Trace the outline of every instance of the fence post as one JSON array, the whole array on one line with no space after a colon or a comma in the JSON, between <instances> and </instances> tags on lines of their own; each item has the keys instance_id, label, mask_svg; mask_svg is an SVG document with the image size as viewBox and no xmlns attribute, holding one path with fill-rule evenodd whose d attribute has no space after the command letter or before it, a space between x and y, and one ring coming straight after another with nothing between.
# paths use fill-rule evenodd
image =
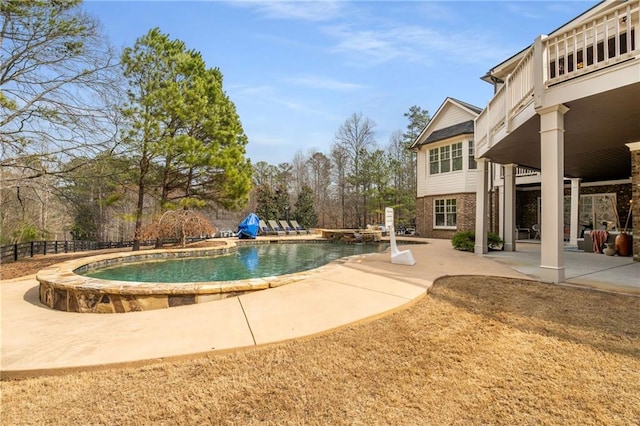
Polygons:
<instances>
[{"instance_id":1,"label":"fence post","mask_svg":"<svg viewBox=\"0 0 640 426\"><path fill-rule=\"evenodd\" d=\"M15 243L14 246L14 261L18 261L18 243Z\"/></svg>"},{"instance_id":2,"label":"fence post","mask_svg":"<svg viewBox=\"0 0 640 426\"><path fill-rule=\"evenodd\" d=\"M43 255L46 255L47 253L47 242L46 240L42 243L44 243L43 248Z\"/></svg>"},{"instance_id":3,"label":"fence post","mask_svg":"<svg viewBox=\"0 0 640 426\"><path fill-rule=\"evenodd\" d=\"M30 257L33 257L34 255L34 243L32 240L30 243Z\"/></svg>"}]
</instances>

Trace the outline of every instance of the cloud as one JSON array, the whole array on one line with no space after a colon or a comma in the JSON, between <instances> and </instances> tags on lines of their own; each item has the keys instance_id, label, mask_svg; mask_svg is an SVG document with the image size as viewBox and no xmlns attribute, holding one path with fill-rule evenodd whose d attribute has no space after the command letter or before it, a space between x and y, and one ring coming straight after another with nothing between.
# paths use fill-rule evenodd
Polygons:
<instances>
[{"instance_id":1,"label":"cloud","mask_svg":"<svg viewBox=\"0 0 640 426\"><path fill-rule=\"evenodd\" d=\"M335 117L332 111L310 107L308 100L300 101L291 96L287 93L273 86L268 85L250 86L244 86L238 85L229 88L229 92L232 94L232 98L242 102L242 99L250 98L252 103L256 105L260 104L268 106L269 113L281 108L308 116L313 116L333 119Z\"/></svg>"},{"instance_id":2,"label":"cloud","mask_svg":"<svg viewBox=\"0 0 640 426\"><path fill-rule=\"evenodd\" d=\"M514 3L510 2L506 3L506 7L509 13L515 15L520 18L531 19L540 19L544 18L547 11L538 4L530 5L519 3Z\"/></svg>"},{"instance_id":3,"label":"cloud","mask_svg":"<svg viewBox=\"0 0 640 426\"><path fill-rule=\"evenodd\" d=\"M245 1L232 1L228 3L234 6L245 7L251 7L266 18L275 19L290 19L317 22L330 20L340 16L344 8L347 3L343 1L335 1L331 0L319 1L295 1L269 0L249 0Z\"/></svg>"},{"instance_id":4,"label":"cloud","mask_svg":"<svg viewBox=\"0 0 640 426\"><path fill-rule=\"evenodd\" d=\"M309 76L293 77L285 79L288 83L299 86L307 87L315 89L320 89L338 91L348 91L364 89L366 86L360 84L340 81L335 79L319 76L307 75Z\"/></svg>"},{"instance_id":5,"label":"cloud","mask_svg":"<svg viewBox=\"0 0 640 426\"><path fill-rule=\"evenodd\" d=\"M461 32L455 33L440 31L424 26L408 25L399 23L385 26L375 30L366 29L362 30L347 26L333 26L324 28L327 34L338 40L331 51L350 57L353 64L369 65L377 65L397 60L404 60L412 63L431 64L445 60L467 63L483 63L487 61L494 61L506 55L505 49L495 47L498 43L493 43L485 37L474 32Z\"/></svg>"}]
</instances>

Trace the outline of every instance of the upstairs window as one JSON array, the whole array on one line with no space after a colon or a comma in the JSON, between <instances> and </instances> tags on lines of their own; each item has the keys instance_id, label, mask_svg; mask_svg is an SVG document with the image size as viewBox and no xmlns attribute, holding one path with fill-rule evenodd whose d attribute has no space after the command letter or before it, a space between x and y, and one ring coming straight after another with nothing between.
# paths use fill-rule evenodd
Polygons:
<instances>
[{"instance_id":1,"label":"upstairs window","mask_svg":"<svg viewBox=\"0 0 640 426\"><path fill-rule=\"evenodd\" d=\"M468 157L469 163L469 169L477 169L477 164L475 160L475 150L474 141L472 140L470 141L469 142L468 153L469 159Z\"/></svg>"},{"instance_id":2,"label":"upstairs window","mask_svg":"<svg viewBox=\"0 0 640 426\"><path fill-rule=\"evenodd\" d=\"M452 170L455 171L462 170L463 166L463 150L462 146L463 146L462 142L451 145Z\"/></svg>"},{"instance_id":3,"label":"upstairs window","mask_svg":"<svg viewBox=\"0 0 640 426\"><path fill-rule=\"evenodd\" d=\"M447 145L445 146L440 147L440 169L441 173L445 173L451 171L450 156L450 151L451 145Z\"/></svg>"},{"instance_id":4,"label":"upstairs window","mask_svg":"<svg viewBox=\"0 0 640 426\"><path fill-rule=\"evenodd\" d=\"M429 154L430 174L438 174L440 170L439 167L439 148L429 149Z\"/></svg>"}]
</instances>

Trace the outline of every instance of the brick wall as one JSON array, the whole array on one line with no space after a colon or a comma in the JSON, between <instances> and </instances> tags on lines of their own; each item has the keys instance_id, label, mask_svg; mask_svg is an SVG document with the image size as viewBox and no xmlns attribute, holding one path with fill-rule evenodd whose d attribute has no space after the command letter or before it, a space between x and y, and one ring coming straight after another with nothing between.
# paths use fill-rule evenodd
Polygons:
<instances>
[{"instance_id":1,"label":"brick wall","mask_svg":"<svg viewBox=\"0 0 640 426\"><path fill-rule=\"evenodd\" d=\"M456 231L475 231L476 200L475 202L476 193L445 194L434 196L421 197L416 200L417 206L416 230L420 236L431 238L450 239ZM452 198L456 199L456 210L457 230L452 230L434 229L433 225L434 221L434 199L447 199ZM493 208L494 218L497 210ZM497 220L494 219L495 226L497 227ZM494 201L498 198L494 196Z\"/></svg>"},{"instance_id":2,"label":"brick wall","mask_svg":"<svg viewBox=\"0 0 640 426\"><path fill-rule=\"evenodd\" d=\"M516 191L516 226L529 228L538 221L537 216L537 205L538 199L541 195L541 190ZM581 195L608 193L616 193L618 213L620 218L620 226L624 227L630 204L632 188L632 184L617 184L615 185L587 186L581 186L580 191ZM571 192L570 188L564 188L564 195L570 196ZM630 229L632 224L629 224Z\"/></svg>"}]
</instances>

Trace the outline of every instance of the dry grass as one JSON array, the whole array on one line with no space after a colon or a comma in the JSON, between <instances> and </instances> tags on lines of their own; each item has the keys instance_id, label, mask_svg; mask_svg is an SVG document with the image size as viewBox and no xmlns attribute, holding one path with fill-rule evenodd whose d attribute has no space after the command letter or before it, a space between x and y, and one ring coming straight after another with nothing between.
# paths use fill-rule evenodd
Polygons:
<instances>
[{"instance_id":1,"label":"dry grass","mask_svg":"<svg viewBox=\"0 0 640 426\"><path fill-rule=\"evenodd\" d=\"M324 336L265 347L140 368L118 369L1 383L2 395L1 424L245 424L332 424L510 424L640 424L640 298L630 297L508 279L471 277L451 277L437 281L429 295L410 308L375 321L352 326Z\"/></svg>"}]
</instances>

